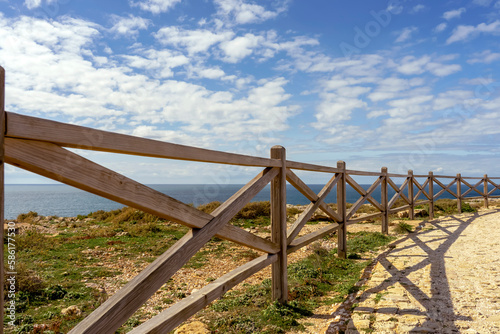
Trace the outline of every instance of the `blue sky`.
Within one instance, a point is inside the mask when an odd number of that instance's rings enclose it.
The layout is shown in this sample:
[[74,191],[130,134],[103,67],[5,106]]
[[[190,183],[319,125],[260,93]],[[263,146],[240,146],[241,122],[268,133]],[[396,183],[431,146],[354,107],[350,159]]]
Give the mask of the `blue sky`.
[[[277,144],[286,146],[288,159],[335,166],[338,160],[345,160],[349,169],[377,171],[384,165],[392,172],[403,173],[410,169],[421,175],[433,170],[436,174],[477,176],[485,173],[499,175],[500,107],[500,84],[498,71],[500,60],[500,0],[400,1],[345,1],[153,0],[107,1],[51,0],[0,1],[0,63],[7,71],[6,106],[9,111],[170,142],[268,157],[270,147]],[[144,183],[243,183],[255,173],[255,169],[159,160],[89,152],[81,152],[87,157]],[[44,183],[45,179],[10,166],[6,170],[7,183]],[[322,179],[308,174],[306,178],[313,182]]]

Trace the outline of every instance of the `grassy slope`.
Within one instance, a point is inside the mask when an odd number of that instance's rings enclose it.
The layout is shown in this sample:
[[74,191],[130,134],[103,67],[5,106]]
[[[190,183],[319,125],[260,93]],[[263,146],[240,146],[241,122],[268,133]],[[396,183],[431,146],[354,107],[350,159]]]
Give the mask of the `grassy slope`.
[[[188,229],[131,208],[107,212],[100,211],[79,217],[73,221],[53,219],[48,224],[58,232],[51,235],[44,234],[32,228],[16,236],[17,252],[18,290],[16,304],[18,316],[15,329],[6,325],[7,333],[49,333],[66,332],[103,302],[108,297],[94,284],[103,277],[114,276],[120,273],[103,266],[103,262],[133,261],[138,267],[152,261],[185,234]],[[336,258],[336,249],[329,251],[318,246],[314,247],[311,255],[305,259],[289,266],[289,277],[291,302],[286,306],[270,303],[270,280],[229,293],[200,313],[213,332],[236,333],[281,333],[292,328],[301,329],[297,319],[308,314],[316,307],[323,303],[339,302],[354,289],[361,272],[367,264],[366,260],[359,260],[361,254],[387,244],[391,239],[378,233],[349,234],[348,247],[350,259],[342,260]],[[251,203],[233,219],[232,224],[260,232],[269,232],[269,202]],[[228,251],[230,243],[214,237],[205,248],[189,261],[186,267],[203,268],[214,253],[235,258],[253,258],[259,255],[251,250]],[[158,309],[164,308],[186,295],[182,288],[169,287],[172,291],[172,297],[164,299]],[[437,211],[449,214],[456,208],[451,201],[442,200],[436,204]],[[35,212],[19,216],[17,221],[39,226]],[[123,333],[138,325],[144,315],[137,314],[119,332]],[[81,314],[63,315],[60,310],[74,304],[81,310]],[[219,204],[213,203],[199,208],[207,212],[213,211]],[[327,294],[336,296],[325,301],[322,297]],[[289,215],[299,213],[296,209],[290,208]],[[363,212],[370,212],[372,208],[365,206]],[[100,250],[107,250],[98,257]]]

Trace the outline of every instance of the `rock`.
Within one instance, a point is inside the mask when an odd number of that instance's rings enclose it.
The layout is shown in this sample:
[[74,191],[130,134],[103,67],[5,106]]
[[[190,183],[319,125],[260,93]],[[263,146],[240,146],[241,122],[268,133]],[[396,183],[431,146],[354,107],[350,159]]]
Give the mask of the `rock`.
[[398,218],[408,218],[409,216],[409,211],[407,210],[403,211],[397,213]]
[[210,332],[205,324],[199,321],[193,321],[193,322],[186,324],[185,324],[181,326],[175,330],[174,334],[209,334]]
[[67,308],[61,310],[61,314],[63,315],[72,316],[70,315],[80,316],[82,312],[81,311],[76,305],[72,305]]
[[414,216],[417,217],[423,217],[428,216],[428,212],[424,209],[415,209],[414,212]]

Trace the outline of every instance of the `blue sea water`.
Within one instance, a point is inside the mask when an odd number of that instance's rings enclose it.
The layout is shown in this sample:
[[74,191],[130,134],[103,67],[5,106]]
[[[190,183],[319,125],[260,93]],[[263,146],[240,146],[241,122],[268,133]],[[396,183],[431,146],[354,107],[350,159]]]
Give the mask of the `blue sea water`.
[[[71,217],[79,215],[85,215],[98,210],[112,210],[122,208],[124,205],[83,191],[63,184],[51,185],[24,185],[5,185],[5,219],[15,219],[19,214],[34,211],[41,215],[47,216],[54,215],[62,217]],[[195,184],[163,184],[159,185],[149,185],[150,187],[185,203],[198,205],[214,201],[224,201],[240,189],[243,185]],[[287,203],[301,205],[310,203],[303,195],[292,186],[287,184]],[[270,194],[270,189],[267,185],[252,201],[260,201],[269,200]],[[354,203],[359,197],[358,193],[351,187],[347,187],[347,202]],[[326,203],[336,203],[335,190],[326,199]],[[312,190],[318,194],[324,185],[309,185]],[[377,200],[380,201],[380,189],[376,189],[372,196]],[[451,194],[445,193],[441,198],[452,198]],[[389,196],[393,197],[394,191],[389,187]],[[442,188],[435,185],[435,194]],[[370,185],[362,185],[364,189],[368,189]],[[478,196],[477,193],[472,192],[470,196]],[[462,192],[466,192],[467,188],[462,187]],[[496,191],[495,195],[500,195],[500,191]],[[414,189],[416,194],[419,189]],[[457,190],[453,186],[452,191]],[[424,199],[422,194],[420,198]]]

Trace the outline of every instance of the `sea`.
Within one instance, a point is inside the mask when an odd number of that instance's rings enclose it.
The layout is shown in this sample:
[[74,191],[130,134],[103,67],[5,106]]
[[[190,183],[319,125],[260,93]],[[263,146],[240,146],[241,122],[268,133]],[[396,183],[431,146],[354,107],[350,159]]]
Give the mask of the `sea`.
[[[64,184],[6,184],[5,189],[5,210],[4,215],[5,219],[14,219],[20,214],[32,211],[36,212],[40,215],[45,216],[74,217],[78,215],[85,215],[100,210],[108,211],[122,208],[124,205],[78,189]],[[192,204],[196,206],[214,201],[222,202],[228,199],[244,185],[238,184],[155,184],[147,186],[187,204]],[[297,205],[309,204],[311,202],[291,185],[287,184],[287,203]],[[267,201],[270,197],[270,185],[257,194],[252,201]],[[347,202],[353,203],[357,201],[360,195],[348,185],[346,192]],[[326,203],[336,203],[335,189],[326,199]],[[319,193],[324,185],[314,184],[309,186],[314,192]],[[380,201],[380,189],[376,189],[372,195],[375,200]],[[454,198],[446,192],[439,198]],[[395,192],[389,186],[389,199]],[[441,188],[435,185],[433,192],[437,193]],[[479,196],[476,192],[471,192],[469,196]],[[368,189],[371,185],[362,185],[364,189]],[[467,187],[462,186],[462,192],[467,191]],[[500,195],[498,190],[492,195]],[[455,192],[456,188],[451,186],[451,190]],[[425,199],[422,194],[419,199]],[[415,187],[415,194],[419,191]]]

